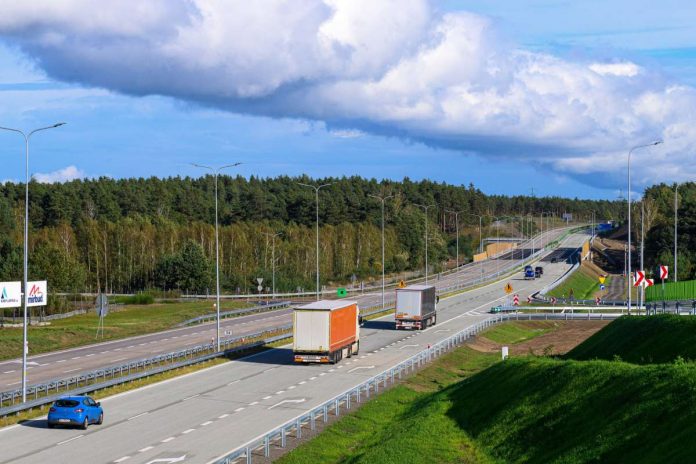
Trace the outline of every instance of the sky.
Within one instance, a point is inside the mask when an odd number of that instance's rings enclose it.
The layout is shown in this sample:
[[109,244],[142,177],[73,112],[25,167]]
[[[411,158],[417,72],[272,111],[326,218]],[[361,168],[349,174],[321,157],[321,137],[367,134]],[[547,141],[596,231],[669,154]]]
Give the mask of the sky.
[[[39,182],[58,182],[83,177],[203,175],[191,162],[214,165],[243,162],[230,173],[261,176],[294,175],[424,179],[476,186],[488,194],[528,194],[613,199],[626,190],[626,154],[631,147],[662,139],[665,143],[633,152],[633,191],[654,183],[693,180],[696,168],[696,8],[686,1],[664,0],[658,5],[648,1],[458,0],[272,0],[251,3],[235,0],[166,0],[105,2],[78,0],[17,2],[0,0],[0,126],[29,129],[65,121],[65,126],[36,134],[31,140],[31,172]],[[0,182],[24,177],[23,143],[20,135],[0,131]]]

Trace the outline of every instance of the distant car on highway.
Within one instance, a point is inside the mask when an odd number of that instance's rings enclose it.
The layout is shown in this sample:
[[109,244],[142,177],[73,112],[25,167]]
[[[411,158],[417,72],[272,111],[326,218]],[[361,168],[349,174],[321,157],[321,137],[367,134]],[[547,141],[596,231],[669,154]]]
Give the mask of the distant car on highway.
[[94,401],[90,396],[70,396],[58,399],[51,407],[48,414],[48,427],[52,428],[58,425],[64,425],[77,426],[86,429],[91,424],[102,424],[104,417],[103,410],[99,402]]
[[552,257],[550,261],[552,263],[556,263],[557,261],[557,257]]
[[535,277],[538,278],[542,276],[543,274],[543,268],[542,266],[539,266],[535,267]]
[[534,280],[535,278],[535,272],[531,265],[527,265],[524,269],[524,279],[527,280]]
[[499,306],[495,306],[490,309],[490,313],[498,313],[502,311],[502,306],[498,305]]

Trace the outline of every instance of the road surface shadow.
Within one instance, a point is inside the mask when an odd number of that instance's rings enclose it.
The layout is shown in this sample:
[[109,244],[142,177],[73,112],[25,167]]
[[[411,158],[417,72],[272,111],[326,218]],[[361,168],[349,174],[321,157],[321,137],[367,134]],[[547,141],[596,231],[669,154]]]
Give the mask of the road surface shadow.
[[395,323],[396,322],[392,321],[369,320],[362,323],[361,328],[366,329],[391,330],[395,330]]
[[25,420],[18,422],[18,424],[24,427],[34,428],[47,429],[48,425],[47,420],[43,419],[37,420],[33,420],[29,419],[31,420]]

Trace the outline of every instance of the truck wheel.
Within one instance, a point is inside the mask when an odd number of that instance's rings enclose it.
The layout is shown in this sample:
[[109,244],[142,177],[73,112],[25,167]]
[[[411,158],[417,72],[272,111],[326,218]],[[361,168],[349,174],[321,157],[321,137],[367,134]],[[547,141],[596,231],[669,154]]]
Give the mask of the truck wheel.
[[437,316],[433,316],[432,320],[432,324],[430,324],[434,326],[436,324],[437,320]]
[[353,353],[354,355],[358,355],[359,351],[359,341],[355,343],[355,349]]

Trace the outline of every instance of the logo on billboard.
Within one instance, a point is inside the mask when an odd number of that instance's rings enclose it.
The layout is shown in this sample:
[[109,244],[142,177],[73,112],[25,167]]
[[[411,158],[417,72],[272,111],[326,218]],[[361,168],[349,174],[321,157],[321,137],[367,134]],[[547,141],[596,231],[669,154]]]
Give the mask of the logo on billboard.
[[33,282],[27,282],[28,293],[27,294],[27,306],[31,307],[36,306],[45,306],[47,303],[47,281],[35,281]]
[[21,282],[0,282],[0,308],[8,308],[17,307],[21,306]]
[[28,304],[44,304],[44,294],[39,286],[35,284],[33,284],[29,292],[28,299]]

